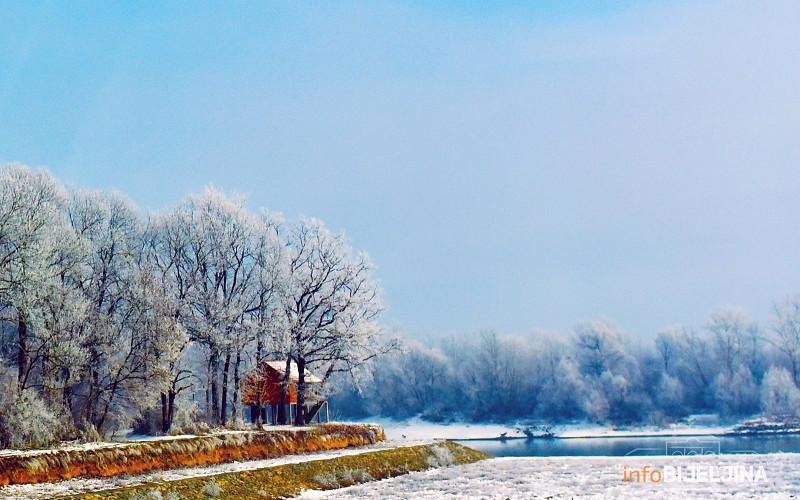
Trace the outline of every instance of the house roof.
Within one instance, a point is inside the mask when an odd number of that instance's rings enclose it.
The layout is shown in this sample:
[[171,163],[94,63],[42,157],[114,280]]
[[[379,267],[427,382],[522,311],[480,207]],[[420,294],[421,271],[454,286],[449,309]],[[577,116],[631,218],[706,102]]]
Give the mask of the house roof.
[[[286,362],[285,360],[276,360],[272,361],[264,361],[264,364],[277,371],[282,376],[284,375]],[[322,383],[322,380],[307,369],[304,370],[306,384],[307,383]],[[291,365],[289,377],[290,381],[297,382],[299,378],[299,372],[296,363],[292,363]]]

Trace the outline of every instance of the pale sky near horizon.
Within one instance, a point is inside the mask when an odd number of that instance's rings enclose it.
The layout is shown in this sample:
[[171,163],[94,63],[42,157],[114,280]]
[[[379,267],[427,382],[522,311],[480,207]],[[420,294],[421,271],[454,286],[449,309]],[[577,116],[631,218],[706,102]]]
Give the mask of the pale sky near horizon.
[[47,167],[67,185],[123,191],[144,209],[163,210],[210,184],[247,195],[251,208],[265,207],[288,217],[314,216],[347,233],[353,246],[373,255],[389,308],[384,321],[418,337],[491,328],[506,334],[523,334],[539,328],[568,334],[579,321],[610,318],[634,336],[649,337],[674,323],[699,328],[720,306],[739,306],[768,328],[772,302],[800,292],[800,91],[800,3],[710,1],[552,2],[172,2],[3,3],[0,22],[0,161]]

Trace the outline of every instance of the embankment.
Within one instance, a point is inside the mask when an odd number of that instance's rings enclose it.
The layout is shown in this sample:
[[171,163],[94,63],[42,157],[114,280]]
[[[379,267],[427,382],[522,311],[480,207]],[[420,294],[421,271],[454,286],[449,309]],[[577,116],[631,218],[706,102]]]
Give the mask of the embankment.
[[57,449],[18,454],[0,455],[0,485],[48,482],[80,477],[107,477],[125,474],[131,475],[157,470],[248,460],[273,458],[294,454],[337,449],[372,444],[385,439],[381,426],[365,424],[325,424],[318,426],[297,429],[285,428],[270,430],[229,433],[119,444],[86,449]]
[[453,442],[438,442],[431,444],[402,447],[277,466],[260,469],[201,477],[77,495],[66,498],[82,500],[115,499],[131,500],[150,499],[177,500],[206,500],[213,498],[218,500],[271,499],[276,500],[295,496],[306,490],[328,490],[386,478],[426,469],[472,463],[491,456]]

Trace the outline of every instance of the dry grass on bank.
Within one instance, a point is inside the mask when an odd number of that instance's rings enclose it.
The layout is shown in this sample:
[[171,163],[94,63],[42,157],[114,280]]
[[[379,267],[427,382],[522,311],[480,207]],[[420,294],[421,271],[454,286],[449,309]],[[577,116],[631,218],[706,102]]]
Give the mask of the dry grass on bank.
[[125,474],[136,474],[157,470],[247,460],[274,458],[287,455],[367,445],[384,439],[383,429],[376,425],[350,424],[325,424],[320,426],[298,429],[278,429],[129,443],[92,449],[50,450],[29,454],[0,456],[0,485],[15,484],[29,484],[61,480],[79,477],[107,477]]
[[280,499],[293,497],[308,489],[328,490],[391,477],[414,471],[470,463],[490,457],[486,454],[451,442],[440,442],[432,444],[396,448],[340,457],[284,465],[262,469],[168,482],[73,496],[68,498],[84,500],[113,499],[138,500],[207,500],[211,498],[222,500],[267,499]]

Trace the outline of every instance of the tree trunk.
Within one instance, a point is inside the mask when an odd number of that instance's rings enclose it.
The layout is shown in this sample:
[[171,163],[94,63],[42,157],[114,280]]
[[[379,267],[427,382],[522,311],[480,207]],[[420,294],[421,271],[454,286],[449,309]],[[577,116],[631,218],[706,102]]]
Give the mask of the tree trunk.
[[114,397],[118,390],[120,381],[115,379],[110,389],[108,399],[105,404],[103,411],[99,419],[95,425],[96,429],[100,432],[104,425],[106,419],[107,419]]
[[304,375],[305,367],[305,358],[302,356],[298,356],[297,359],[298,376],[297,395],[297,402],[295,426],[305,426],[305,379]]
[[223,370],[222,390],[221,412],[221,422],[224,427],[227,423],[227,405],[228,387],[229,373],[231,358],[230,350],[226,348],[226,353]]
[[240,371],[241,355],[240,351],[237,351],[236,359],[234,365],[234,388],[232,406],[231,421],[236,425],[237,411],[237,407],[239,399],[240,385]]
[[217,425],[220,423],[219,390],[219,382],[218,378],[219,364],[219,353],[216,347],[212,347],[210,355],[210,360],[209,365],[210,369],[209,378],[210,376],[211,396],[211,413],[212,424]]
[[74,411],[73,404],[72,391],[71,387],[65,384],[63,388],[63,401],[65,405],[70,411],[70,416],[74,417]]
[[175,408],[175,403],[176,393],[172,386],[167,393],[161,393],[161,412],[162,416],[161,429],[162,433],[166,434],[170,431],[174,420]]
[[165,434],[169,431],[168,419],[168,408],[167,397],[166,393],[161,392],[160,396],[161,402],[161,432]]
[[206,402],[205,400],[206,406],[205,404],[207,418],[211,416],[211,393],[210,384],[204,384],[206,385],[205,396]]
[[263,355],[263,343],[259,335],[257,346],[256,360],[255,367],[257,392],[256,397],[256,404],[259,409],[258,417],[256,423],[260,428],[263,423],[263,419],[261,417],[262,399],[261,399],[264,381],[262,375],[261,367]]
[[93,345],[91,350],[90,359],[90,380],[85,408],[86,422],[94,425],[97,399],[99,394],[99,373],[98,369],[99,363],[99,354]]
[[168,414],[167,412],[168,420],[168,424],[166,432],[170,431],[174,421],[175,411],[175,401],[177,394],[173,388],[168,391]]
[[278,423],[281,425],[286,425],[287,423],[286,405],[288,401],[288,395],[291,361],[291,357],[287,355],[284,377],[281,389],[280,402],[278,410]]
[[18,385],[20,390],[24,390],[28,361],[28,338],[27,325],[25,320],[25,316],[23,313],[19,313],[17,326],[18,340],[18,354],[17,358],[18,370]]

